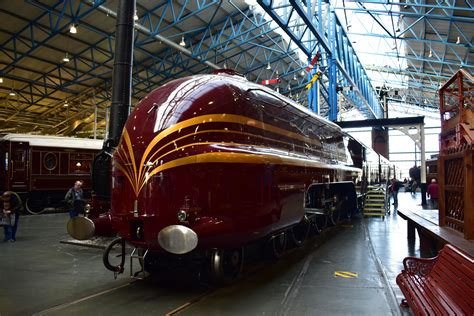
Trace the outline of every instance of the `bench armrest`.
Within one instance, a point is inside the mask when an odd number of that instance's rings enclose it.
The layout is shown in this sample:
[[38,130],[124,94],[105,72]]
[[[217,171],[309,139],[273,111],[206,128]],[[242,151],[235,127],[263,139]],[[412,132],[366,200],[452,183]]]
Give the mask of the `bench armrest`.
[[436,262],[438,257],[437,256],[433,258],[423,258],[411,257],[407,257],[403,260],[404,270],[405,271],[409,273],[421,276],[425,276],[430,273],[430,272],[432,268]]

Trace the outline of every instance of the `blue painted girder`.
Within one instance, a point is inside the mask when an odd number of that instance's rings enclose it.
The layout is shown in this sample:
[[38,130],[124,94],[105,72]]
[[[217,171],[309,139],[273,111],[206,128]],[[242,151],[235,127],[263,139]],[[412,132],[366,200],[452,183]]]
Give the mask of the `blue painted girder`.
[[[257,0],[263,8],[310,59],[317,49],[322,51],[322,63],[329,66],[327,86],[329,93],[330,120],[337,120],[337,84],[354,86],[355,93],[347,94],[367,117],[382,117],[383,111],[377,96],[363,67],[353,49],[345,31],[334,12],[328,8],[324,13],[327,19],[323,19],[321,0],[318,4],[318,12],[311,11],[302,1],[292,0],[276,3],[270,0]],[[307,34],[306,39],[313,39],[309,41],[301,40],[306,36],[300,34]],[[308,15],[308,11],[316,13]]]

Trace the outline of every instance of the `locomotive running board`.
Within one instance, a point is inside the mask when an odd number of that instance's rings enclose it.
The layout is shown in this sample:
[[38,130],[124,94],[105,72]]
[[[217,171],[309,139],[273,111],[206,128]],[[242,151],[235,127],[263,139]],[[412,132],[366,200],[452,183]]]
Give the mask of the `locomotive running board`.
[[[148,252],[148,249],[146,249],[143,255],[138,254],[138,250],[143,248],[134,248],[130,256],[130,278],[133,279],[142,280],[144,279],[146,275],[145,268],[145,258]],[[133,262],[134,258],[138,260],[139,265],[141,265],[141,270],[138,271],[134,273],[133,270]],[[140,260],[142,260],[142,263],[140,263]]]

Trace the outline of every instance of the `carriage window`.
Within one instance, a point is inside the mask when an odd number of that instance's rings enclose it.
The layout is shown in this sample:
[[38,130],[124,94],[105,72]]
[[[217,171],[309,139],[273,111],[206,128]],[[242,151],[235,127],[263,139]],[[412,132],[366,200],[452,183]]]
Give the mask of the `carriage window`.
[[54,170],[57,166],[57,158],[55,154],[51,152],[49,152],[45,154],[43,158],[43,163],[45,168],[50,171]]
[[14,152],[13,161],[13,168],[16,170],[24,170],[25,168],[25,151],[23,150],[18,150]]
[[71,153],[69,156],[69,172],[72,173],[76,174],[78,173],[83,174],[90,173],[91,168],[93,159],[93,155],[92,154],[80,153]]

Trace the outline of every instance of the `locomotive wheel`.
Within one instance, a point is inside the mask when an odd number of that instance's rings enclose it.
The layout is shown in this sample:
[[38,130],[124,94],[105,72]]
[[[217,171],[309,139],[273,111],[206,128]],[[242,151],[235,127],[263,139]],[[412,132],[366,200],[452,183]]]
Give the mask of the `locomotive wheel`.
[[291,228],[290,233],[290,237],[292,242],[295,246],[299,247],[303,244],[307,237],[309,233],[311,227],[311,223],[310,222],[306,216],[305,215],[301,222]]
[[216,283],[224,284],[228,284],[235,280],[240,274],[242,270],[244,261],[244,252],[243,247],[235,249],[216,249],[212,250],[211,255],[211,275],[213,279]]
[[270,259],[276,260],[280,258],[283,254],[286,248],[287,242],[287,232],[282,232],[278,234],[273,236],[272,236],[269,242],[269,250],[268,254]]
[[330,224],[334,226],[337,225],[340,220],[341,210],[337,209],[336,209],[329,211],[327,216],[329,220]]
[[322,232],[323,230],[327,228],[328,220],[328,216],[323,214],[319,215],[316,215],[316,219],[313,222],[314,229],[318,234]]
[[34,215],[40,214],[44,212],[46,209],[45,210],[45,205],[42,200],[34,199],[30,197],[25,201],[25,207],[28,212]]

